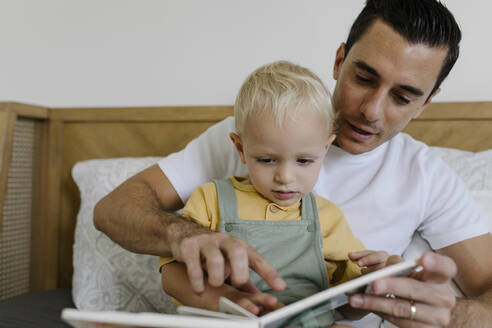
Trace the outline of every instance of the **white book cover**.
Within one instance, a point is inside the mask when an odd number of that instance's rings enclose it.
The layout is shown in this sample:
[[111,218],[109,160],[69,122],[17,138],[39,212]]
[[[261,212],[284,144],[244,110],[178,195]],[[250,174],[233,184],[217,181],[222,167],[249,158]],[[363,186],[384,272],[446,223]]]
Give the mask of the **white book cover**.
[[347,303],[348,296],[354,293],[364,292],[372,281],[389,276],[402,276],[407,275],[418,268],[417,260],[408,260],[359,277],[339,285],[332,287],[259,317],[252,314],[236,304],[225,298],[220,299],[219,308],[220,312],[211,311],[185,306],[178,307],[178,314],[142,313],[135,313],[111,311],[85,311],[74,309],[64,309],[61,315],[62,319],[74,327],[79,328],[117,327],[182,328],[274,328],[286,326],[293,327],[301,327],[299,320],[306,310],[310,310],[309,315],[323,312],[327,310],[334,309]]

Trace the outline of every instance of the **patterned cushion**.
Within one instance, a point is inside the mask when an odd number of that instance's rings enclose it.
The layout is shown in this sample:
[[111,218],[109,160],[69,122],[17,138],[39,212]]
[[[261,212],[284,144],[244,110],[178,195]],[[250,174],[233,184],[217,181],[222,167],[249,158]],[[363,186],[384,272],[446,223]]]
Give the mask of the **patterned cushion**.
[[104,234],[95,229],[93,223],[93,208],[99,200],[128,178],[143,169],[157,162],[159,158],[118,158],[115,159],[91,160],[77,163],[72,170],[73,177],[80,191],[81,199],[81,205],[77,218],[73,259],[74,263],[73,288],[73,299],[77,308],[87,310],[117,310],[133,312],[164,312],[171,313],[175,312],[175,306],[167,295],[162,291],[160,274],[158,270],[158,257],[132,253],[122,248],[111,240]]

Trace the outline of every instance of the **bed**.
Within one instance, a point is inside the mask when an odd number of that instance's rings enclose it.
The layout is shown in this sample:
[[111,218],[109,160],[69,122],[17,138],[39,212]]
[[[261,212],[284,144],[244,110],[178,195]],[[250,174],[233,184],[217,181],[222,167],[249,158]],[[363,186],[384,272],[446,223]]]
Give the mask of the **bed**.
[[[11,102],[0,103],[0,210],[0,314],[2,306],[19,300],[18,309],[36,297],[66,306],[74,306],[71,298],[74,269],[74,237],[76,233],[77,214],[85,208],[88,216],[93,203],[81,202],[81,192],[83,186],[76,184],[72,175],[72,169],[76,163],[91,160],[112,159],[100,162],[84,162],[85,168],[103,164],[111,183],[107,184],[105,192],[139,169],[149,165],[159,158],[184,147],[188,141],[197,136],[212,124],[232,114],[232,106],[155,107],[101,108],[51,108]],[[492,160],[492,142],[492,102],[465,102],[459,103],[435,103],[430,105],[419,118],[412,121],[404,131],[433,147],[454,148],[451,155],[444,149],[436,148],[439,154],[457,161],[466,157],[467,165],[476,162],[478,155],[485,166],[483,179],[489,179],[492,185],[492,166],[488,167]],[[487,205],[490,193],[486,192],[490,185],[483,184],[476,189]],[[133,310],[148,309],[147,299],[135,301]],[[126,174],[114,176],[115,165],[121,165]],[[82,193],[91,191],[99,180],[96,176],[92,186],[86,186]],[[101,247],[109,248],[107,241],[101,241]],[[90,170],[79,174],[94,174]],[[152,266],[145,260],[142,265]],[[75,254],[81,249],[75,246]],[[59,311],[55,306],[51,311]],[[116,246],[111,245],[113,253]],[[56,327],[53,322],[48,326]]]

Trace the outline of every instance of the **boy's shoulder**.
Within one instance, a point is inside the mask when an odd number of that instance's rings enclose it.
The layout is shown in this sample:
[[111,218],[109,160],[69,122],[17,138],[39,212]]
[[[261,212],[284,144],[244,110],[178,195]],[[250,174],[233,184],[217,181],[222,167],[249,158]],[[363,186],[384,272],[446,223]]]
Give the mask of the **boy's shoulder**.
[[217,191],[215,183],[213,181],[211,182],[207,182],[203,184],[200,185],[194,189],[190,197],[187,202],[190,202],[190,200],[205,199],[205,200],[216,199],[216,195]]
[[342,215],[343,217],[343,213],[339,206],[338,206],[334,203],[331,201],[316,194],[314,194],[319,214],[329,213],[332,215]]

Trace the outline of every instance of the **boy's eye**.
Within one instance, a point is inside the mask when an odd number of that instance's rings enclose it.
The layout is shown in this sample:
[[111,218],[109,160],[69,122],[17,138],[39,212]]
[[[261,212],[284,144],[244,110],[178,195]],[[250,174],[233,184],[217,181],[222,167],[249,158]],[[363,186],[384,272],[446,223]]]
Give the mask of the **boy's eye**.
[[301,164],[306,164],[311,163],[314,161],[311,159],[301,158],[296,161]]
[[273,161],[273,159],[269,158],[258,158],[257,161],[261,163],[272,163]]

